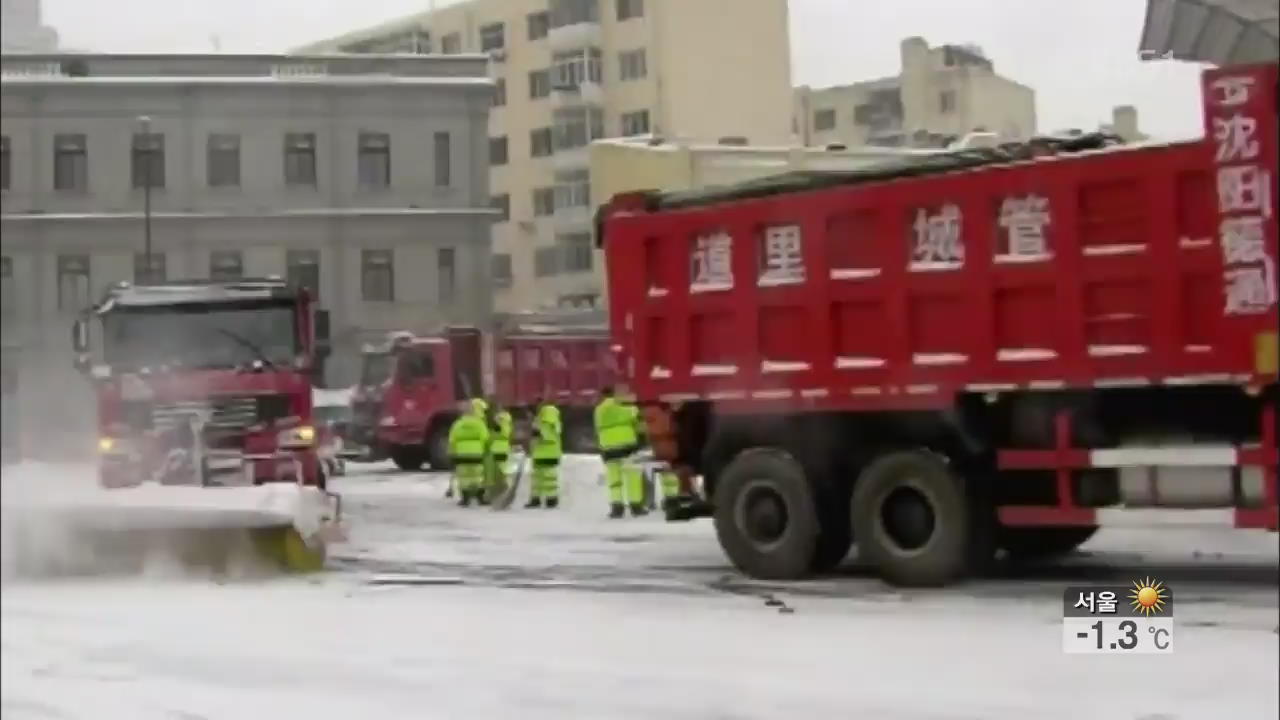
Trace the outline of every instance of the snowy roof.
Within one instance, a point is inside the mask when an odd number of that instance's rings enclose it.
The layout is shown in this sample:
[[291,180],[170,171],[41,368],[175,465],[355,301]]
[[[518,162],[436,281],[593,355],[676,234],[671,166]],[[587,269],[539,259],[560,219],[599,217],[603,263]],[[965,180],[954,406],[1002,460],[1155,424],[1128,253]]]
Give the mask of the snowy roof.
[[368,87],[372,86],[463,87],[494,87],[496,82],[486,77],[435,77],[366,74],[362,75],[270,76],[112,76],[6,75],[3,79],[4,86],[32,86],[75,85],[79,86],[186,85],[299,86]]
[[173,281],[154,285],[134,285],[127,283],[120,283],[108,289],[106,299],[97,307],[97,312],[104,313],[115,307],[150,307],[194,303],[208,303],[279,299],[290,300],[297,297],[297,292],[283,280],[275,278],[264,278],[222,282],[202,280]]
[[1146,60],[1172,59],[1209,63],[1221,66],[1261,62],[1274,62],[1280,55],[1280,11],[1275,0],[1148,0],[1146,16],[1139,45],[1140,56]]

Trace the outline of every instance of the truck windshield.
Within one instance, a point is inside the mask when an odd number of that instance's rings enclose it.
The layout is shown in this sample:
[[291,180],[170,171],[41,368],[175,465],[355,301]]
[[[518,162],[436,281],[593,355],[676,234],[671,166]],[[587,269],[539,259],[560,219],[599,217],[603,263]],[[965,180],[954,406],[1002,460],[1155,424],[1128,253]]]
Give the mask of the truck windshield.
[[360,382],[361,386],[375,386],[380,385],[390,377],[392,369],[392,356],[387,353],[371,354],[364,355]]
[[287,366],[299,351],[294,308],[291,303],[254,301],[243,303],[223,303],[216,305],[179,305],[117,308],[102,316],[104,360],[113,367],[137,368],[161,365],[171,365],[195,368],[224,368],[245,366],[257,360],[270,365]]

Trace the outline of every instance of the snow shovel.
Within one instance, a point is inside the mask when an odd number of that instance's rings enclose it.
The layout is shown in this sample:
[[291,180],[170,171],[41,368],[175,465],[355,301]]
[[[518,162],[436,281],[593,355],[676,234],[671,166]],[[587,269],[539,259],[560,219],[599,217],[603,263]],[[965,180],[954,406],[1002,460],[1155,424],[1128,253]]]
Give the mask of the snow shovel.
[[523,454],[517,466],[516,471],[512,475],[507,484],[495,497],[491,503],[491,508],[495,511],[503,511],[509,509],[517,494],[521,481],[529,462],[528,454]]

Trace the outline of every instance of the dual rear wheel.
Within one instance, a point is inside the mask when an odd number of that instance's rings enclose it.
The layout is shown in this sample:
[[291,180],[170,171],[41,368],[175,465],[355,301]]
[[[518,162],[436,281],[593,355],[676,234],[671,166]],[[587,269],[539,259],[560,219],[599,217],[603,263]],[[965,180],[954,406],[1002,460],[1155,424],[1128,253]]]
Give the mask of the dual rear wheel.
[[926,450],[893,451],[880,456],[860,471],[851,494],[813,482],[797,459],[777,448],[756,448],[742,452],[727,465],[717,481],[715,519],[717,537],[731,561],[747,575],[761,579],[790,580],[829,570],[842,562],[856,538],[860,559],[876,569],[885,580],[898,586],[941,586],[988,568],[999,545],[1011,558],[1033,560],[1066,554],[1090,538],[1097,528],[997,528],[990,503],[981,501],[981,488],[973,488],[943,457]]

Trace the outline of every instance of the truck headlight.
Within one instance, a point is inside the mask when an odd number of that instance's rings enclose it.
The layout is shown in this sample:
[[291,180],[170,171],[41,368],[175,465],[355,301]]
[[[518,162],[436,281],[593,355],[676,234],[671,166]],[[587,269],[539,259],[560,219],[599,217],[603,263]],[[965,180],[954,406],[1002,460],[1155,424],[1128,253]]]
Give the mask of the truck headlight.
[[281,431],[278,435],[278,445],[283,448],[304,448],[313,446],[316,436],[316,432],[314,427],[305,425]]
[[392,416],[383,416],[379,422],[379,425],[383,427],[390,427],[396,425],[396,419]]
[[132,445],[128,439],[109,436],[103,436],[98,439],[97,447],[100,454],[114,456],[129,455],[132,449]]

